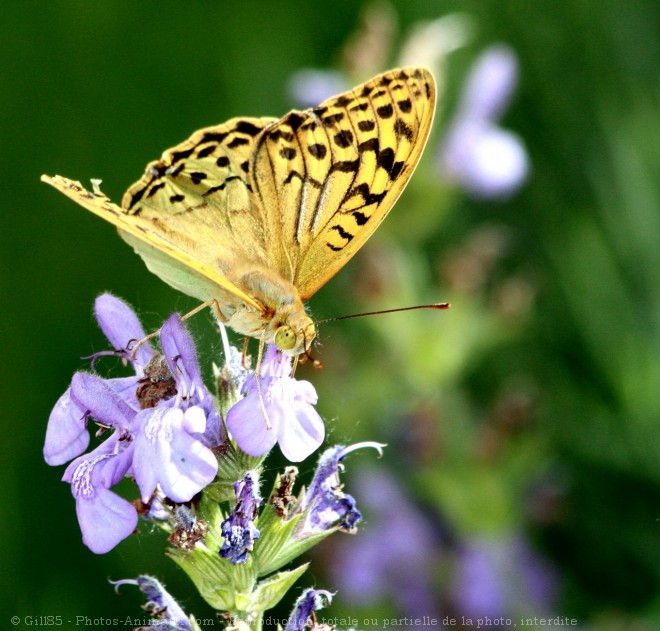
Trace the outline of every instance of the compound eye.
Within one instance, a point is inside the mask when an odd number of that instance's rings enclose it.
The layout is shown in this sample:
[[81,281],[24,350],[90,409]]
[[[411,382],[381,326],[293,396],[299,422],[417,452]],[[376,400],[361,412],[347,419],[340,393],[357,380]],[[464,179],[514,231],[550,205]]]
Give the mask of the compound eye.
[[282,325],[277,331],[275,335],[275,343],[277,347],[283,350],[291,350],[295,346],[296,342],[296,336],[292,328],[287,325]]

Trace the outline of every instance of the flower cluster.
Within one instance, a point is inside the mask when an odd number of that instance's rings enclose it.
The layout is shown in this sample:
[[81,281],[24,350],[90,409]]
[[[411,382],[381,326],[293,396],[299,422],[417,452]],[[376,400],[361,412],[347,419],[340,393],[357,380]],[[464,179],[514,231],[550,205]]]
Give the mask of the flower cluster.
[[[137,524],[137,511],[133,505],[109,489],[127,476],[135,478],[143,502],[148,504],[157,489],[174,502],[187,502],[215,478],[218,465],[213,450],[223,439],[220,418],[202,381],[192,341],[177,314],[172,315],[161,328],[162,356],[146,343],[138,347],[133,358],[129,348],[132,342],[143,339],[144,333],[136,316],[126,304],[106,293],[96,300],[95,313],[100,326],[120,357],[132,365],[136,375],[130,377],[105,379],[94,374],[79,372],[74,375],[70,386],[57,403],[50,416],[44,449],[47,464],[58,465],[75,458],[66,469],[62,480],[70,483],[84,542],[94,553],[105,553],[133,532]],[[99,435],[110,434],[99,446],[81,456],[91,442],[87,427],[90,416],[100,425]]]

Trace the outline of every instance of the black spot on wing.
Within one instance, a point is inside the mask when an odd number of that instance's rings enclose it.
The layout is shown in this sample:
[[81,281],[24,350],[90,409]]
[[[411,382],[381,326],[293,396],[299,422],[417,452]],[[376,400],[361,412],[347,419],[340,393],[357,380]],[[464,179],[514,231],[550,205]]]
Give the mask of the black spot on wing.
[[195,148],[191,148],[189,149],[175,152],[171,154],[171,165],[173,165],[180,161],[180,160],[185,159],[191,156]]
[[359,211],[356,210],[351,213],[354,218],[355,218],[356,222],[359,226],[366,224],[370,217]]
[[281,129],[272,130],[268,135],[271,140],[276,141],[282,139],[288,142],[292,142],[294,135],[292,132]]
[[249,144],[249,139],[237,136],[237,137],[231,140],[227,145],[227,147],[233,149],[237,147],[242,146]]
[[337,112],[339,113],[332,114],[322,118],[323,123],[330,126],[334,125],[339,122],[344,118],[344,112]]
[[181,162],[176,168],[171,168],[173,167],[168,168],[166,172],[165,172],[167,176],[169,176],[173,178],[177,177],[184,169],[185,167],[185,163]]
[[364,202],[364,206],[381,203],[387,192],[386,190],[380,193],[371,193],[368,183],[363,183],[348,191],[344,201],[352,198],[358,196],[362,197]]
[[294,132],[298,129],[307,118],[295,112],[292,112],[283,119],[282,123],[288,125]]
[[248,121],[241,121],[236,125],[235,131],[248,135],[252,137],[256,135],[261,132],[262,128],[253,124]]
[[295,148],[289,147],[281,147],[279,154],[282,157],[287,160],[291,160],[295,158],[297,154],[297,152]]
[[161,181],[150,188],[147,195],[147,198],[151,197],[159,190],[165,187],[165,182]]
[[201,195],[204,197],[208,196],[216,192],[221,191],[225,189],[228,183],[235,180],[241,180],[241,177],[237,176],[231,176],[226,178],[222,183],[216,186],[210,188]]
[[337,107],[345,107],[354,101],[354,99],[355,98],[344,95],[338,98],[334,101],[333,105]]
[[316,143],[315,144],[309,145],[308,148],[309,153],[315,158],[320,160],[324,158],[327,153],[327,148],[324,144]]
[[347,173],[355,173],[358,171],[360,164],[360,158],[352,161],[340,161],[333,164],[330,169],[330,173],[337,171]]
[[197,185],[198,184],[203,180],[207,178],[207,174],[203,172],[192,172],[191,174],[190,172],[190,177],[193,183]]
[[205,144],[208,142],[212,142],[219,143],[223,142],[229,134],[231,132],[206,132],[203,136],[198,145]]
[[393,167],[395,155],[393,149],[388,147],[377,153],[377,163],[378,167],[382,168],[389,173]]
[[393,109],[392,105],[388,103],[388,104],[381,106],[377,107],[376,112],[379,117],[384,119],[389,118],[393,115]]
[[216,144],[209,144],[198,151],[197,156],[198,159],[204,158],[208,156],[214,152],[216,148]]
[[390,178],[392,181],[396,179],[401,173],[402,172],[405,165],[405,161],[401,161],[394,163],[391,170],[390,171]]
[[342,130],[334,136],[334,141],[336,145],[342,148],[346,148],[352,145],[354,138],[353,133],[349,130]]
[[340,236],[348,242],[350,242],[354,237],[354,235],[347,231],[341,226],[337,224],[337,225],[332,226],[330,229],[338,232]]
[[394,130],[397,137],[404,136],[410,143],[412,140],[414,135],[411,127],[401,119],[396,119],[394,126]]

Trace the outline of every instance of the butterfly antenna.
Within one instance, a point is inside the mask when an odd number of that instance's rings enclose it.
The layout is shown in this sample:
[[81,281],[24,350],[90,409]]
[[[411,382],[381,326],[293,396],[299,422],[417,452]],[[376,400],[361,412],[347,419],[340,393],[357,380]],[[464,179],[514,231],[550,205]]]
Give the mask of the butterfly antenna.
[[445,310],[451,307],[450,303],[435,303],[431,304],[419,305],[391,309],[366,312],[341,316],[315,321],[314,325],[329,322],[349,319],[367,316],[401,312],[413,310],[424,309]]

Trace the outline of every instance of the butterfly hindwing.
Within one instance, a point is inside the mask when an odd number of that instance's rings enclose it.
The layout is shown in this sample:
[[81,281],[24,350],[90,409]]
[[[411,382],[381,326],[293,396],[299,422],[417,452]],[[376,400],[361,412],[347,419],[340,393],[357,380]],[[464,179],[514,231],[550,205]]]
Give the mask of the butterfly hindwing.
[[235,118],[221,125],[198,130],[186,141],[164,153],[160,160],[150,163],[141,179],[128,189],[122,200],[122,206],[127,214],[153,224],[153,228],[169,235],[186,249],[199,262],[218,271],[234,281],[237,262],[267,265],[266,248],[269,238],[260,203],[252,194],[249,173],[255,138],[275,119],[263,118]]
[[374,231],[392,207],[415,169],[429,134],[435,107],[435,85],[432,75],[425,69],[405,68],[385,73],[350,91],[303,112],[293,111],[265,130],[256,142],[251,175],[268,223],[279,239],[283,255],[271,262],[278,271],[296,285],[303,300],[308,299],[350,259]]
[[237,299],[254,308],[261,309],[260,305],[215,269],[205,265],[195,258],[189,250],[170,238],[168,232],[154,227],[152,223],[127,214],[125,210],[112,203],[105,195],[98,191],[92,192],[87,190],[78,182],[59,176],[50,177],[45,175],[40,178],[88,210],[116,226],[121,236],[131,244],[141,255],[150,269],[165,281],[189,295],[193,295],[202,300],[213,298],[232,302]]

